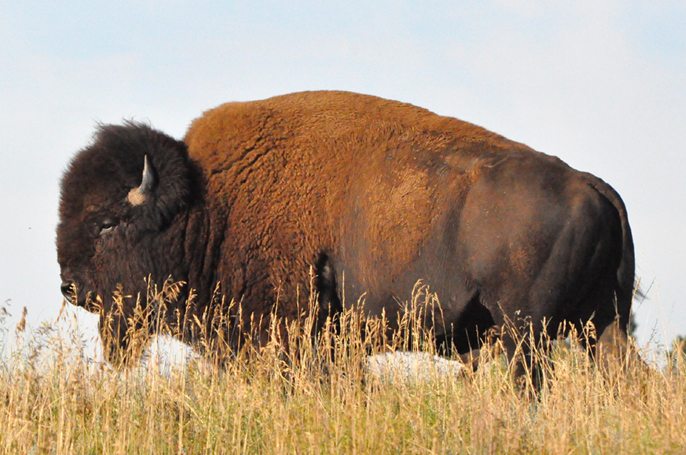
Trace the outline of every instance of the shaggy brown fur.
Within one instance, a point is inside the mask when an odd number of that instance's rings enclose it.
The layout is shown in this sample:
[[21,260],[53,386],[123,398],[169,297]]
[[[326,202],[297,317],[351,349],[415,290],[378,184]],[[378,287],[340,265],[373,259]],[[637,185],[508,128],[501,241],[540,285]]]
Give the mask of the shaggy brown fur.
[[[200,309],[212,304],[212,293],[217,282],[224,296],[242,303],[244,316],[270,314],[278,300],[278,316],[295,318],[298,296],[306,295],[313,266],[324,310],[322,316],[363,299],[369,314],[394,316],[419,279],[439,296],[442,314],[433,324],[440,341],[453,344],[461,354],[478,345],[481,336],[490,326],[530,319],[540,333],[543,319],[549,321],[548,330],[553,336],[564,319],[579,327],[592,317],[599,334],[618,316],[621,330],[627,330],[634,277],[633,246],[625,208],[615,191],[595,176],[573,170],[561,161],[476,126],[398,102],[345,92],[302,92],[255,102],[229,103],[209,111],[191,124],[183,145],[147,127],[134,124],[101,127],[94,144],[77,155],[63,179],[57,253],[68,297],[73,283],[79,292],[72,302],[89,308],[96,295],[106,302],[118,283],[132,295],[142,291],[146,275],[162,283],[169,275],[196,290]],[[157,184],[143,204],[134,207],[125,197],[140,182],[145,154],[149,157]],[[103,232],[103,220],[114,223],[114,228]]]

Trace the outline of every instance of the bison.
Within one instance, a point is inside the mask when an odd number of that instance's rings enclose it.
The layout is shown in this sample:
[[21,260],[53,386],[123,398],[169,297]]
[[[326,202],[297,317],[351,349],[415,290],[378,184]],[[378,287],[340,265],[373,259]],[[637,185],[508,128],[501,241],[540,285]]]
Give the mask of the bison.
[[[349,92],[323,91],[298,93],[252,102],[232,102],[212,109],[193,122],[182,143],[140,122],[98,126],[93,143],[74,156],[62,180],[57,246],[64,295],[70,303],[101,314],[100,332],[113,340],[109,358],[126,345],[132,307],[149,286],[172,280],[185,283],[167,316],[170,325],[215,310],[229,300],[241,303],[242,316],[232,315],[234,323],[270,314],[286,319],[298,317],[300,295],[313,281],[319,296],[321,319],[361,300],[368,316],[387,315],[390,326],[419,279],[431,288],[440,302],[441,317],[427,320],[441,346],[450,346],[463,355],[479,345],[487,330],[514,321],[531,321],[535,334],[556,336],[561,327],[581,329],[590,319],[597,331],[624,335],[629,321],[634,283],[634,251],[626,209],[619,195],[603,179],[572,169],[564,162],[471,124],[404,103]],[[118,293],[123,304],[114,329],[103,320],[113,314],[113,295]],[[510,355],[516,348],[511,336],[503,341]]]

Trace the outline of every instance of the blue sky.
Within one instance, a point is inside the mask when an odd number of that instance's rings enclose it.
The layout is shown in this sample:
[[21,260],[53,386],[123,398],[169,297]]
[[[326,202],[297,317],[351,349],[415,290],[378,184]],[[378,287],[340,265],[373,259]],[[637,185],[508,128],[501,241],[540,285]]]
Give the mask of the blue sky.
[[54,240],[60,176],[73,153],[88,144],[96,122],[117,122],[132,118],[148,122],[180,139],[191,121],[207,109],[228,101],[257,99],[301,90],[328,89],[351,90],[403,101],[475,123],[548,154],[557,155],[576,168],[596,174],[614,186],[625,200],[634,233],[638,272],[650,298],[637,308],[640,341],[668,342],[677,334],[686,334],[685,235],[681,233],[686,217],[686,4],[681,1],[483,1],[213,2],[173,0],[108,2],[94,1],[25,2],[2,6],[0,14],[0,239],[0,303],[10,299],[14,314],[26,305],[33,323],[55,317],[61,305]]

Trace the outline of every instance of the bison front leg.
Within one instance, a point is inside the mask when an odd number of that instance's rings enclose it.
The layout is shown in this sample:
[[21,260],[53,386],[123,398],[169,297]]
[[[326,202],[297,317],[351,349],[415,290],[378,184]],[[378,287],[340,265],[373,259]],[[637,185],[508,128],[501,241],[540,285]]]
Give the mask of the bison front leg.
[[127,311],[123,305],[115,303],[111,308],[101,310],[99,321],[99,330],[103,345],[103,352],[106,360],[116,368],[120,368],[134,364],[139,361],[144,350],[150,342],[149,326],[139,316],[137,311]]
[[111,312],[101,314],[99,324],[99,330],[103,345],[103,351],[105,359],[116,368],[120,368],[125,366],[132,360],[128,341],[126,321],[124,316],[120,315],[116,315]]

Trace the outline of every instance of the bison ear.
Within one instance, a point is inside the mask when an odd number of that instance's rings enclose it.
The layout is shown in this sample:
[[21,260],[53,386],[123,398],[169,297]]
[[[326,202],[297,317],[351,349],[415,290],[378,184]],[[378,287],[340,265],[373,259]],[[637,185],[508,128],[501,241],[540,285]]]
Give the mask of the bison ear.
[[147,154],[144,158],[144,167],[140,186],[131,189],[128,194],[127,199],[131,205],[136,206],[142,205],[145,201],[151,197],[152,191],[156,184],[156,179],[154,167],[149,162]]

